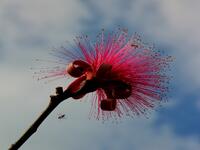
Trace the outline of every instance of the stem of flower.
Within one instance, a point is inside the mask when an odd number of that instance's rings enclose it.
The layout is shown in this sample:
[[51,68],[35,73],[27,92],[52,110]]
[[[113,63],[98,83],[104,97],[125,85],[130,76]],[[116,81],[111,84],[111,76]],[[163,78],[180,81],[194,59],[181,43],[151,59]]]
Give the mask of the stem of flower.
[[[80,83],[75,81],[75,83],[70,85],[63,93],[63,87],[57,87],[56,90],[56,95],[50,96],[50,100],[49,104],[45,110],[42,113],[28,129],[18,140],[14,145],[13,143],[9,149],[10,150],[17,150],[21,146],[36,132],[38,128],[41,124],[56,107],[63,101],[68,98],[72,97],[79,97],[80,95],[84,95],[91,92],[95,91],[98,87],[99,83],[95,80],[86,80],[84,83],[84,84],[79,90],[74,93],[71,91],[74,87],[79,86]],[[76,85],[77,84],[79,85]]]
[[70,97],[71,97],[70,91],[69,93],[67,89],[64,93],[62,87],[57,87],[56,89],[56,93],[57,95],[50,96],[50,101],[48,106],[47,107],[42,113],[28,129],[21,137],[21,138],[17,139],[19,140],[15,142],[17,143],[12,144],[10,148],[8,149],[11,150],[16,150],[26,142],[29,138],[30,137],[36,132],[38,128],[41,124],[54,109],[64,100]]

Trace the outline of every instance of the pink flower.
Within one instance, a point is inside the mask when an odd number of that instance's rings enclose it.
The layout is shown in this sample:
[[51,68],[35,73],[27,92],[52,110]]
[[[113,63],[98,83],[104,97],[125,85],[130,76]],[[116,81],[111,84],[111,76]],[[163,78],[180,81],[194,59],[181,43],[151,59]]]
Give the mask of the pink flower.
[[[162,101],[162,99],[165,99],[168,91],[168,84],[169,78],[167,75],[167,71],[172,60],[171,56],[166,56],[142,43],[141,39],[136,35],[129,37],[127,31],[121,30],[121,29],[111,34],[105,35],[103,31],[99,34],[95,43],[92,43],[86,35],[75,38],[76,48],[70,49],[63,47],[57,51],[55,51],[57,58],[61,59],[59,66],[64,64],[63,68],[61,67],[55,69],[50,72],[44,78],[66,75],[73,77],[77,79],[69,85],[68,90],[75,94],[73,98],[77,99],[81,98],[86,94],[90,92],[94,92],[96,93],[92,100],[92,104],[90,116],[94,116],[98,119],[108,119],[113,117],[118,118],[124,116],[132,116],[142,114],[144,114],[146,109],[152,108]],[[87,82],[88,86],[86,91],[84,88]]]

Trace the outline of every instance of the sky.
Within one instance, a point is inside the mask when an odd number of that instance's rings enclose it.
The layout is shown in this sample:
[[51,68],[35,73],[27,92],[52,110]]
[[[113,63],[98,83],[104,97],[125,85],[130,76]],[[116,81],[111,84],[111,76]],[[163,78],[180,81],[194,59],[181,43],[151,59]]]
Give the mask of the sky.
[[[47,105],[49,100],[49,95],[54,94],[55,87],[60,86],[66,86],[69,82],[57,81],[46,83],[37,81],[32,77],[33,73],[29,68],[37,65],[34,60],[39,58],[48,57],[50,50],[54,47],[58,47],[67,41],[72,41],[75,36],[82,34],[86,34],[92,37],[96,36],[102,28],[109,32],[113,31],[116,27],[120,26],[128,28],[130,34],[137,32],[145,42],[154,44],[156,48],[163,50],[176,58],[173,64],[172,71],[173,79],[170,85],[171,89],[168,101],[154,110],[146,117],[142,116],[131,118],[123,118],[119,123],[113,122],[102,123],[101,121],[87,119],[90,107],[90,101],[83,102],[70,100],[64,102],[58,106],[44,122],[39,129],[21,148],[21,150],[34,150],[38,149],[47,150],[52,150],[56,149],[63,150],[86,150],[90,149],[97,150],[179,150],[197,150],[200,146],[200,67],[200,28],[200,19],[198,14],[200,14],[200,0],[194,0],[100,0],[102,1],[87,0],[0,0],[0,112],[0,149],[5,150],[21,136],[21,135],[44,109]],[[66,114],[66,118],[61,120],[57,120],[58,114]]]

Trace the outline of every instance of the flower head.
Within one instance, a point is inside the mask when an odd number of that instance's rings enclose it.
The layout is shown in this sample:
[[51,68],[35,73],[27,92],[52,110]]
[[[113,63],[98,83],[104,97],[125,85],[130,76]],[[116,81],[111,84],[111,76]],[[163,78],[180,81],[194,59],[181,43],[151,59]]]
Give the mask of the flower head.
[[92,43],[87,36],[80,36],[75,39],[75,48],[71,49],[63,47],[56,51],[55,54],[60,59],[59,64],[64,66],[62,67],[58,67],[50,72],[44,78],[54,77],[63,75],[67,75],[76,78],[75,81],[70,84],[67,89],[71,91],[74,95],[73,98],[78,99],[90,92],[94,92],[96,93],[92,100],[91,116],[94,116],[98,119],[104,119],[112,117],[120,117],[124,115],[130,116],[144,114],[145,110],[153,107],[163,99],[165,98],[168,90],[167,83],[169,78],[166,74],[171,60],[173,59],[169,56],[166,56],[141,42],[140,36],[135,35],[129,37],[127,31],[121,30],[121,29],[111,34],[105,35],[104,30],[99,34],[95,43]]

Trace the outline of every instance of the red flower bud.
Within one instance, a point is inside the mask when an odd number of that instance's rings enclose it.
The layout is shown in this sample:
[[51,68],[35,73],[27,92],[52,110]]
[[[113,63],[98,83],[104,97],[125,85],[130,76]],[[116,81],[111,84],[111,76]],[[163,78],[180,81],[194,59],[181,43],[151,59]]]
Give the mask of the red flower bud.
[[131,96],[132,92],[132,87],[131,85],[121,81],[120,82],[119,80],[117,85],[116,82],[112,90],[112,97],[118,99],[125,99]]
[[81,60],[76,60],[74,61],[68,65],[66,69],[69,75],[71,75],[71,76],[76,78],[81,76],[87,71],[92,70],[91,66],[87,63]]
[[131,85],[120,80],[113,80],[109,81],[106,81],[103,86],[103,88],[108,98],[117,99],[126,99],[131,96],[132,92],[132,87]]
[[[87,76],[82,76],[80,77],[74,81],[69,85],[68,89],[71,93],[72,94],[76,93],[78,91],[85,85],[86,77]],[[83,97],[86,93],[81,93],[79,94],[71,97],[75,98],[73,99],[78,99]]]
[[116,103],[117,105],[116,100],[117,99],[103,99],[105,100],[101,100],[101,109],[105,111],[114,111],[116,107]]

